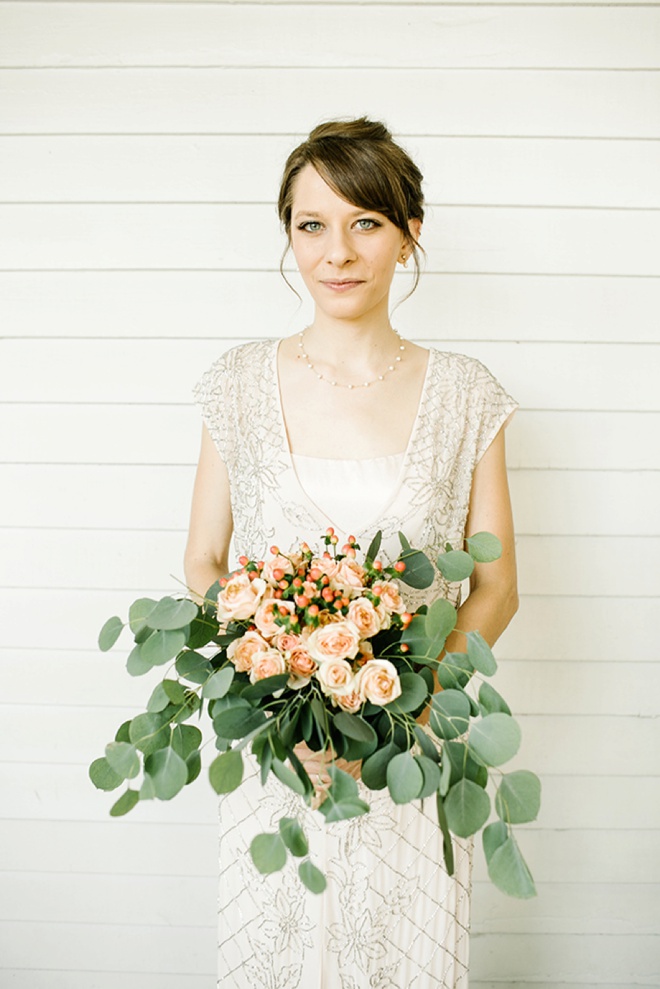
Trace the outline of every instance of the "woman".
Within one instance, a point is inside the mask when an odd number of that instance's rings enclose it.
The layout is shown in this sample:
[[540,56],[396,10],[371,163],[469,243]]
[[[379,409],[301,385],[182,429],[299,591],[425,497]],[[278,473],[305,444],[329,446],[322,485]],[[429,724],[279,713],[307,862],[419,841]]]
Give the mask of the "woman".
[[[499,562],[476,567],[468,599],[460,606],[458,628],[478,630],[492,645],[517,610],[513,531],[505,465],[503,428],[516,405],[485,368],[472,358],[423,348],[400,338],[389,320],[389,294],[396,265],[414,259],[416,278],[423,215],[422,174],[382,124],[363,119],[322,123],[288,158],[280,190],[279,213],[303,281],[314,302],[314,320],[303,332],[280,341],[268,340],[236,347],[213,364],[195,388],[205,421],[185,561],[188,586],[201,593],[230,568],[229,551],[233,533],[236,554],[262,558],[274,541],[284,549],[305,539],[312,547],[330,524],[341,538],[354,533],[364,550],[377,529],[383,531],[382,555],[394,559],[399,552],[399,531],[433,559],[447,542],[458,548],[466,535],[485,529],[498,535],[504,547]],[[441,836],[431,807],[393,805],[386,791],[365,792],[372,809],[368,816],[327,826],[277,782],[262,789],[256,777],[222,801],[219,986],[279,989],[426,989],[467,987],[471,841],[456,841],[456,873],[450,878],[442,867]],[[328,875],[328,890],[317,898],[306,892],[288,871],[264,878],[252,866],[248,851],[252,835],[269,829],[290,805],[289,813],[303,817],[314,859]],[[429,590],[405,594],[410,610],[443,594],[457,604],[459,591],[438,579]],[[309,772],[320,770],[311,751],[300,748]],[[455,632],[446,648],[464,650],[465,637]]]

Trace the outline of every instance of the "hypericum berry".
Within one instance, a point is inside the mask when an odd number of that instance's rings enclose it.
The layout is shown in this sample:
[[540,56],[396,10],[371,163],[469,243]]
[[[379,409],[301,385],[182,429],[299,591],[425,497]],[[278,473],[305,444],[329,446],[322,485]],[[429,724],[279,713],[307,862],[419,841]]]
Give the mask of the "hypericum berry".
[[257,566],[259,570],[263,570],[265,563],[265,562],[261,560],[257,562]]
[[278,546],[274,545],[270,547],[270,551],[273,556],[278,556],[280,552]]
[[344,607],[348,607],[350,602],[349,603],[349,599],[346,597],[342,597],[340,602],[343,608]]
[[238,562],[243,566],[247,565],[249,561],[248,557],[244,555],[243,555],[238,558]]
[[348,538],[348,542],[351,546],[352,545],[356,543],[356,537],[353,535],[349,535]]
[[278,585],[282,590],[286,590],[289,586],[286,580],[281,580]]
[[401,643],[400,646],[400,651],[406,654],[409,650],[409,645],[405,643]]
[[294,599],[296,606],[302,609],[306,608],[310,602],[308,597],[304,595],[296,595]]
[[323,574],[321,583],[325,586],[329,585],[330,581],[330,579],[327,574]]
[[281,581],[284,576],[284,572],[281,568],[277,568],[273,570],[272,574],[275,581]]
[[330,543],[334,546],[336,546],[338,542],[338,538],[335,534],[330,537]]
[[413,615],[409,612],[405,612],[401,614],[401,620],[404,626],[408,626],[413,619]]
[[300,577],[299,576],[294,578],[292,582],[293,587],[298,588],[302,587],[302,583],[303,583]]
[[383,568],[383,564],[380,560],[376,560],[373,564],[373,569],[380,572]]
[[219,585],[222,589],[223,588],[227,585],[228,580],[224,577],[223,577],[219,579]]
[[330,527],[328,527],[326,531],[326,536],[330,537],[334,536],[335,532],[334,528]]
[[394,565],[394,570],[400,573],[404,572],[406,569],[406,564],[402,561],[397,561]]
[[288,609],[283,606],[282,606],[278,609],[280,614],[283,617],[289,615],[289,613]]
[[315,567],[309,570],[308,576],[311,581],[315,582],[319,580],[322,576],[322,571]]
[[334,593],[331,589],[326,587],[321,593],[323,599],[328,602],[332,602],[334,599]]
[[349,546],[346,551],[346,557],[354,559],[356,556],[356,550],[351,546]]
[[283,594],[282,590],[278,589],[277,588],[274,592],[274,597],[279,599],[282,598]]
[[313,603],[307,610],[308,615],[313,618],[318,616],[319,612],[319,607]]

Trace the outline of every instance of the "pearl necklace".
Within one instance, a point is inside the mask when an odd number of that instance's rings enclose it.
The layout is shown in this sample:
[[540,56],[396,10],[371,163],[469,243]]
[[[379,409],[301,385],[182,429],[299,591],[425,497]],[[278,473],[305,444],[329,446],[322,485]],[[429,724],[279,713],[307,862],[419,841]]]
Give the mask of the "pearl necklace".
[[[388,366],[386,370],[376,378],[358,385],[350,384],[345,385],[326,377],[320,373],[310,359],[304,348],[304,332],[310,327],[306,327],[299,335],[298,347],[301,352],[299,356],[305,361],[308,368],[315,374],[318,379],[336,387],[342,387],[351,390],[355,388],[365,388],[384,379],[388,373],[395,371],[397,364],[401,362],[402,358],[400,354],[396,356],[394,362]],[[399,351],[405,351],[405,346],[398,331],[392,328],[399,341]]]

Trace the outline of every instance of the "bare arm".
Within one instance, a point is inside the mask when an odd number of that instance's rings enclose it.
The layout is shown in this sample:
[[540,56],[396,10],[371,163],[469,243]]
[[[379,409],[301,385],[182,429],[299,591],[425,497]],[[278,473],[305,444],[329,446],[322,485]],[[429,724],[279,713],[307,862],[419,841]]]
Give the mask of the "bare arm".
[[228,554],[233,525],[228,474],[225,466],[205,425],[202,430],[201,448],[193,491],[189,532],[184,558],[184,570],[188,587],[200,600],[214,582],[228,572]]
[[[458,610],[457,630],[450,635],[446,644],[446,652],[466,652],[466,638],[461,632],[478,630],[491,647],[503,632],[518,609],[517,578],[512,514],[506,470],[504,431],[503,426],[477,465],[474,472],[466,531],[467,536],[484,530],[497,535],[502,544],[502,554],[499,560],[485,564],[477,564],[470,580],[470,594],[467,600]],[[427,708],[419,720],[424,724],[428,719],[429,712]]]

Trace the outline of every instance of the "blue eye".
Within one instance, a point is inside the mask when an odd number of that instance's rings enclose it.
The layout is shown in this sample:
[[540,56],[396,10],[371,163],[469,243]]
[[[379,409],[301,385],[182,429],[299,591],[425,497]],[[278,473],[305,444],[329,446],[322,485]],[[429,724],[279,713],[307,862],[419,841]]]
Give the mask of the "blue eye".
[[321,223],[318,221],[308,221],[299,225],[298,229],[312,233],[315,233],[319,231],[321,227]]
[[380,226],[381,224],[376,221],[372,219],[366,218],[362,218],[357,221],[360,230],[370,230]]

